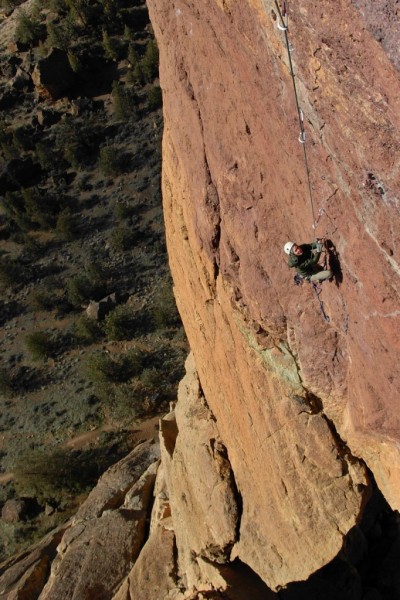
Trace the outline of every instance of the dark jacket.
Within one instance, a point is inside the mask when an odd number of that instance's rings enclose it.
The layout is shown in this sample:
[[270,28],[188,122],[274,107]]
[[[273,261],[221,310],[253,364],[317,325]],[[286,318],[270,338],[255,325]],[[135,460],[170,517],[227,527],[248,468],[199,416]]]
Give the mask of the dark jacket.
[[302,255],[298,256],[293,253],[289,254],[288,266],[296,268],[297,273],[299,273],[302,277],[306,277],[310,276],[315,273],[315,267],[321,255],[321,251],[314,253],[313,251],[317,250],[318,246],[317,242],[313,242],[310,244],[303,244],[298,246],[304,251]]

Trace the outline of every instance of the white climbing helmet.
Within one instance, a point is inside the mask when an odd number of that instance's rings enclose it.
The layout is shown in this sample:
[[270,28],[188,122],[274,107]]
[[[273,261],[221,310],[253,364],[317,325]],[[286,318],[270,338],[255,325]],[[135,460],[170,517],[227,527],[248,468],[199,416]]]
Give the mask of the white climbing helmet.
[[292,247],[296,244],[293,242],[289,241],[285,243],[284,248],[284,252],[289,255],[292,249]]

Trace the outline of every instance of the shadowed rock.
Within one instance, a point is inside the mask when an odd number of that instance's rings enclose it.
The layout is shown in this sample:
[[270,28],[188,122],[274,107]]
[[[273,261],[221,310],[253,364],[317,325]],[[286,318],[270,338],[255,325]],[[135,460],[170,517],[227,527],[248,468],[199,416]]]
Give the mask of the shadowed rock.
[[0,174],[0,194],[4,194],[8,191],[14,191],[18,190],[22,187],[27,187],[41,174],[41,169],[39,165],[34,163],[30,157],[22,159],[12,159],[5,165]]
[[68,57],[67,53],[57,48],[52,48],[47,57],[40,60],[34,69],[32,75],[32,79],[40,96],[46,98],[57,99],[63,96],[74,84],[76,80],[75,75],[69,63]]

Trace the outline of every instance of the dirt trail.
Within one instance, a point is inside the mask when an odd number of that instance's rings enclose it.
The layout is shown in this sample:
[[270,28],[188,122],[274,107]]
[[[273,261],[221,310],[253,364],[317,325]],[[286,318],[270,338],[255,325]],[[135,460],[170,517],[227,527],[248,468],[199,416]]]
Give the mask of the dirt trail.
[[[103,432],[117,431],[120,428],[116,425],[109,423],[90,431],[80,434],[64,443],[64,447],[76,450],[82,449],[92,443],[96,443]],[[134,443],[138,443],[140,441],[148,440],[158,435],[158,423],[161,416],[155,416],[138,424],[132,430]],[[0,474],[0,485],[3,485],[14,479],[14,475],[11,471],[6,473]]]
[[[111,423],[107,423],[100,427],[87,432],[85,432],[67,441],[63,446],[76,450],[81,449],[90,444],[98,441],[101,433],[105,432],[118,431],[119,426]],[[131,430],[134,435],[134,441],[136,442],[140,440],[147,440],[157,435],[157,428],[160,417],[156,416],[136,425],[137,426]]]

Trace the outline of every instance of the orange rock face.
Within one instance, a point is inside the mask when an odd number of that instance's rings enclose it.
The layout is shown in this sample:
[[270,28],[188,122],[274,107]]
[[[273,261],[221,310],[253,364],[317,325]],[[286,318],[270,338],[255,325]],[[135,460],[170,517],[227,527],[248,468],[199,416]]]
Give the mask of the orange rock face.
[[[291,4],[289,33],[299,101],[304,113],[307,152],[317,225],[314,231],[302,145],[298,143],[298,122],[283,33],[276,28],[275,2],[264,0],[176,0],[148,0],[149,8],[159,44],[165,119],[163,185],[167,239],[177,301],[193,351],[202,392],[216,422],[219,437],[226,448],[243,505],[239,531],[232,555],[247,563],[274,589],[292,580],[304,579],[338,553],[345,535],[358,518],[367,497],[368,484],[363,461],[368,465],[392,508],[399,508],[400,465],[399,340],[399,162],[400,86],[397,69],[365,26],[361,15],[351,3],[304,0]],[[337,253],[335,282],[324,282],[321,297],[330,320],[326,322],[308,283],[296,289],[282,249],[286,240],[308,242],[316,235],[333,240]]]

